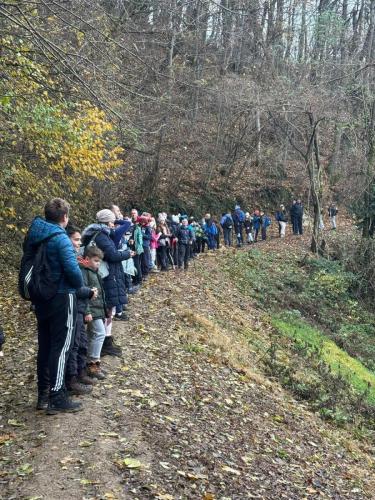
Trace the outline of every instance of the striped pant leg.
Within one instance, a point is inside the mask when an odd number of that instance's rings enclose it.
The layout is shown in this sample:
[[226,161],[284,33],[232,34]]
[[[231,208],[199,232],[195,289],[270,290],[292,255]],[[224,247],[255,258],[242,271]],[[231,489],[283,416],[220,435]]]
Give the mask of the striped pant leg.
[[74,332],[76,324],[77,312],[77,305],[75,293],[67,293],[65,294],[58,294],[49,302],[50,312],[49,320],[50,342],[50,347],[48,361],[50,384],[50,389],[51,393],[55,393],[65,388],[65,378],[67,362],[73,339]]

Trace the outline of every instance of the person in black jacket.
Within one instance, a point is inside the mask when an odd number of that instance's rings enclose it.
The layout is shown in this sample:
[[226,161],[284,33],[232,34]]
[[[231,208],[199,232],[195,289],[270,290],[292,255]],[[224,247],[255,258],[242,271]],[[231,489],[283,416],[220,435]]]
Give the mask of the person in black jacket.
[[[88,343],[84,319],[87,304],[89,300],[97,296],[97,289],[83,286],[76,291],[77,301],[77,318],[76,327],[74,333],[72,345],[67,362],[66,383],[68,391],[75,395],[82,395],[91,392],[93,383],[91,378],[86,375],[87,347]],[[75,250],[78,255],[81,245],[81,234],[79,229],[74,226],[68,226],[66,230]]]
[[3,355],[2,347],[5,341],[5,335],[2,327],[0,324],[0,356],[4,356]]
[[301,200],[299,199],[298,199],[294,207],[295,220],[296,228],[296,234],[302,235],[303,233],[303,214],[304,208]]
[[328,208],[328,213],[331,225],[332,230],[336,230],[337,227],[336,222],[336,218],[338,211],[338,210],[335,204],[331,203],[329,207]]
[[287,212],[284,206],[285,205],[280,205],[280,209],[276,212],[276,216],[275,217],[278,223],[279,227],[279,235],[282,239],[283,238],[285,237],[286,227],[288,221],[288,217]]
[[177,232],[178,246],[178,268],[188,270],[188,264],[190,253],[190,246],[193,241],[193,237],[192,230],[188,226],[188,222],[187,218],[183,218],[181,222],[181,226],[179,228]]
[[122,263],[122,261],[134,256],[135,252],[128,250],[118,250],[113,240],[113,229],[115,220],[115,216],[111,210],[107,209],[102,209],[96,215],[98,224],[92,224],[85,229],[83,233],[83,245],[86,246],[92,241],[101,249],[104,254],[104,262],[107,268],[106,276],[103,279],[103,285],[106,298],[107,313],[108,317],[106,321],[106,336],[102,350],[102,355],[121,356],[121,348],[114,343],[112,335],[112,317],[115,313],[116,306],[127,303],[125,279]]
[[290,218],[292,226],[293,234],[296,235],[298,234],[298,228],[296,214],[296,204],[297,202],[294,198],[289,209],[290,214]]

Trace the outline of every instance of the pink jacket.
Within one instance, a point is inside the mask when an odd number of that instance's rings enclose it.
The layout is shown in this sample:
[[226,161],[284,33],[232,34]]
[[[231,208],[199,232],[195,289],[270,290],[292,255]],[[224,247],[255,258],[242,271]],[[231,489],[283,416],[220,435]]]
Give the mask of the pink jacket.
[[158,242],[161,233],[157,234],[153,229],[152,232],[150,247],[152,249],[157,249],[159,246]]

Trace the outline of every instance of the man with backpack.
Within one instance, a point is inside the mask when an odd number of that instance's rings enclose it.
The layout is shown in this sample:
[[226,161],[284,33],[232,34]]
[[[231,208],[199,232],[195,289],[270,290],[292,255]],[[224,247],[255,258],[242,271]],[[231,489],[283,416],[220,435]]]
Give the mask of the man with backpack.
[[74,412],[81,409],[81,404],[69,399],[65,386],[65,376],[67,360],[75,327],[77,312],[76,290],[83,286],[83,280],[72,244],[65,230],[68,223],[70,206],[64,199],[54,198],[45,205],[45,219],[37,217],[33,220],[24,243],[24,256],[21,263],[20,276],[20,291],[22,296],[31,300],[35,307],[38,330],[38,348],[37,363],[38,395],[37,410],[47,409],[47,414],[55,414],[61,412]]
[[225,246],[231,246],[232,242],[232,238],[233,220],[230,211],[225,212],[227,213],[223,213],[220,223],[222,227],[224,236],[224,242]]
[[245,214],[239,205],[236,205],[235,208],[232,219],[233,219],[234,227],[237,238],[237,247],[241,247],[243,243],[243,226],[245,219]]

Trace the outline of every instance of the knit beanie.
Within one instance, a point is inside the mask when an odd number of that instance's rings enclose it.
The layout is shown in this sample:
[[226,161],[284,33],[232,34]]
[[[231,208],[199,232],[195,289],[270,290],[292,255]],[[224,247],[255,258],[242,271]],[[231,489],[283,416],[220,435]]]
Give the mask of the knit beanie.
[[107,209],[103,209],[99,211],[98,211],[96,215],[96,218],[98,222],[102,223],[115,222],[116,218],[114,214],[111,210]]

